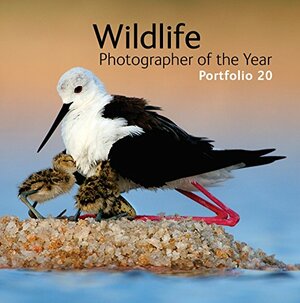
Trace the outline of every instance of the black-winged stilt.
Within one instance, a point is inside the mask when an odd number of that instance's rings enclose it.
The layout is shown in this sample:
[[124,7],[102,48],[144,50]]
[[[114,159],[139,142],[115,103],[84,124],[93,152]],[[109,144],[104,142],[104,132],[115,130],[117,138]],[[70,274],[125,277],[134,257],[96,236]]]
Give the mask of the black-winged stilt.
[[[111,95],[107,93],[102,82],[90,71],[80,67],[75,67],[63,74],[58,83],[57,90],[63,101],[63,106],[52,126],[38,150],[39,152],[62,120],[62,135],[66,150],[75,160],[77,169],[83,176],[90,177],[94,175],[98,161],[104,161],[109,160],[111,167],[119,174],[118,187],[122,193],[136,188],[157,189],[176,189],[185,195],[215,212],[217,216],[212,218],[194,217],[195,220],[202,219],[207,222],[233,226],[239,221],[239,216],[210,194],[202,187],[213,185],[229,178],[231,170],[248,167],[268,164],[285,157],[279,156],[265,156],[275,149],[249,150],[236,149],[228,150],[216,150],[207,138],[192,136],[178,126],[172,121],[158,113],[159,107],[148,105],[147,101],[140,98]],[[190,192],[194,190],[199,190],[211,200],[213,204]]]

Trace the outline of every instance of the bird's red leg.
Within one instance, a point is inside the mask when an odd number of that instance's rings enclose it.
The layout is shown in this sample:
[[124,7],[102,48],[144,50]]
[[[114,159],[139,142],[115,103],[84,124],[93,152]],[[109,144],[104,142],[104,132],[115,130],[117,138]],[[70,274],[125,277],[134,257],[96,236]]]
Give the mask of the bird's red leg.
[[228,213],[224,210],[204,199],[191,192],[179,189],[176,189],[177,191],[191,199],[197,203],[200,204],[206,208],[207,208],[215,213],[216,213],[217,217],[225,219],[228,218]]
[[228,218],[217,218],[216,216],[217,221],[212,223],[215,223],[221,225],[234,226],[239,222],[240,218],[239,214],[234,211],[223,203],[218,199],[210,193],[202,186],[197,182],[193,181],[192,184],[195,187],[200,191],[206,196],[220,208],[228,214]]
[[136,216],[135,219],[140,220],[147,220],[158,221],[164,219],[180,220],[186,218],[190,218],[195,221],[203,221],[209,224],[214,224],[230,226],[234,226],[238,223],[240,218],[238,214],[228,207],[223,203],[206,190],[203,186],[196,182],[192,182],[192,185],[195,187],[217,205],[215,205],[194,194],[190,192],[176,189],[181,193],[190,198],[196,202],[211,210],[216,213],[217,216],[213,217],[203,217],[175,216]]

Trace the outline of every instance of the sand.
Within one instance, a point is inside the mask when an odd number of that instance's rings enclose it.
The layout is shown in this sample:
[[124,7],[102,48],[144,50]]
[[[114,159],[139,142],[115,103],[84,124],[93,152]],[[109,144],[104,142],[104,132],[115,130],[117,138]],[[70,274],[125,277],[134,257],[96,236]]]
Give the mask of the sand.
[[187,220],[178,221],[164,220],[157,222],[130,221],[125,219],[103,221],[99,223],[92,219],[80,220],[76,222],[71,222],[64,219],[48,218],[44,220],[30,219],[22,221],[15,217],[6,216],[0,218],[0,268],[28,268],[41,270],[56,269],[61,270],[105,268],[109,269],[116,268],[124,269],[141,268],[163,268],[188,271],[199,270],[232,269],[236,268],[265,270],[274,269],[294,269],[275,259],[273,255],[269,256],[260,249],[255,250],[245,243],[234,240],[233,236],[226,232],[223,227]]

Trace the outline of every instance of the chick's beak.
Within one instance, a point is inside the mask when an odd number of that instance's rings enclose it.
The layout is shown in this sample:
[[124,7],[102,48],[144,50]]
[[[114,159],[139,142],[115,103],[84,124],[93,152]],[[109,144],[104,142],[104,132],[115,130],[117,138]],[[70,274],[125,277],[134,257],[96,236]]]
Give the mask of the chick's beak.
[[44,139],[37,151],[38,152],[40,151],[47,142],[62,120],[68,112],[69,110],[69,108],[72,103],[67,103],[69,104],[63,104],[63,105],[54,122]]

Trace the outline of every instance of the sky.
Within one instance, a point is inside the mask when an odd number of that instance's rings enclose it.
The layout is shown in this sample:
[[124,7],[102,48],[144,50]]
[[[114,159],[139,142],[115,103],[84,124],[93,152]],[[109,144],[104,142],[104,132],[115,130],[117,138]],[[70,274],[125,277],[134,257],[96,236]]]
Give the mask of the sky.
[[[299,9],[298,1],[208,1],[88,1],[0,1],[0,20],[1,50],[0,89],[1,191],[0,215],[10,214],[26,218],[27,211],[17,198],[17,186],[31,173],[50,166],[52,157],[65,148],[58,130],[38,155],[36,151],[62,104],[56,90],[57,82],[62,73],[74,66],[82,66],[91,70],[102,80],[110,93],[147,98],[152,105],[162,106],[164,114],[192,134],[212,138],[216,148],[237,148],[254,149],[275,147],[277,155],[286,155],[286,159],[267,166],[236,171],[235,178],[212,190],[215,195],[226,202],[241,215],[241,222],[230,231],[238,238],[293,262],[299,262],[299,251],[292,246],[299,241],[299,194],[300,168],[299,153],[300,149],[299,118],[300,107],[299,96]],[[150,30],[152,23],[162,23],[173,28],[180,22],[185,23],[184,32],[196,31],[201,34],[200,49],[190,49],[183,44],[180,49],[126,49],[123,42],[115,50],[108,44],[100,51],[92,26],[95,22],[101,30],[109,23],[115,29],[121,24],[131,26],[138,22],[141,32]],[[206,215],[205,210],[182,197],[176,192],[156,192],[138,191],[127,194],[128,198],[140,213],[155,214],[161,212],[189,215]],[[99,52],[109,52],[117,56],[169,56],[172,52],[179,56],[206,56],[210,51],[214,59],[210,65],[199,66],[194,62],[191,66],[153,67],[143,69],[139,67],[99,65]],[[253,73],[253,81],[215,81],[199,80],[198,75],[200,70],[212,73],[223,71]],[[40,211],[55,214],[65,207],[72,213],[76,187],[72,193],[42,206]],[[243,53],[259,57],[272,57],[269,66],[246,66]],[[215,56],[223,53],[229,56],[237,56],[240,64],[219,66],[215,61]],[[272,79],[259,82],[256,78],[259,70],[272,72]]]

